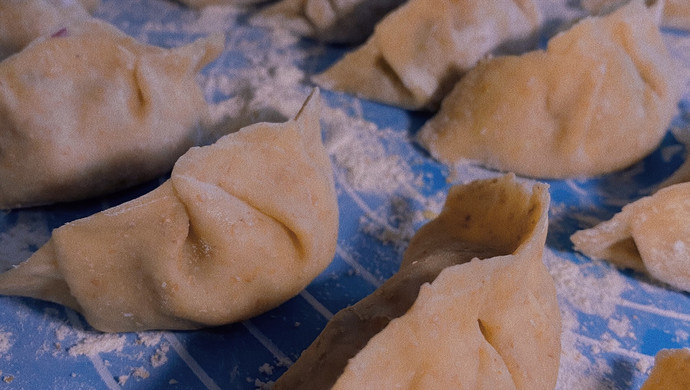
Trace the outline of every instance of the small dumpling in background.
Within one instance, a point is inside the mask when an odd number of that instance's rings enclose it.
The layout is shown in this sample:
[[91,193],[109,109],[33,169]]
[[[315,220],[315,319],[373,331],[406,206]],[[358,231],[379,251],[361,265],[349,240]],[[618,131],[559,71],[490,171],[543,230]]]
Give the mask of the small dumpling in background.
[[433,109],[459,78],[483,57],[495,51],[519,51],[531,46],[534,37],[541,24],[541,15],[532,0],[506,0],[484,1],[462,0],[411,0],[389,14],[375,26],[374,33],[364,45],[346,55],[323,73],[314,77],[315,81],[324,88],[342,91],[407,109]]
[[682,183],[663,188],[651,196],[642,198],[626,206],[610,220],[601,223],[589,229],[581,230],[571,236],[571,240],[574,244],[574,249],[592,258],[607,260],[618,266],[648,273],[654,278],[684,291],[690,291],[690,226],[687,222],[690,218],[690,183]]
[[655,357],[655,363],[648,378],[639,389],[642,390],[685,390],[690,389],[690,349],[685,348],[679,349],[663,349],[658,352]]
[[[652,3],[663,3],[661,23],[663,26],[676,28],[690,30],[690,1],[686,0],[653,0]],[[581,0],[580,5],[589,12],[595,14],[603,13],[620,6],[630,0]]]
[[25,262],[0,275],[0,294],[26,296],[60,303],[81,312],[93,327],[102,331],[139,331],[149,329],[190,329],[223,324],[250,318],[274,307],[297,294],[332,261],[335,251],[338,227],[338,209],[330,160],[321,142],[319,95],[315,91],[295,119],[281,124],[258,123],[225,136],[212,145],[192,148],[176,162],[170,179],[153,191],[139,198],[55,229],[50,240]]
[[224,46],[224,38],[219,34],[176,49],[165,49],[140,43],[107,23],[93,19],[71,25],[58,36],[37,40],[20,52],[0,62],[0,203],[0,209],[5,209],[81,199],[121,189],[153,178],[169,171],[177,158],[200,141],[202,124],[206,119],[208,108],[203,92],[196,81],[197,72],[220,54]]
[[517,181],[513,174],[498,178],[482,180],[451,188],[441,214],[418,230],[405,253],[399,271],[368,297],[336,314],[313,343],[274,385],[274,390],[337,389],[436,389],[480,388],[554,389],[559,369],[561,322],[554,283],[542,259],[548,224],[549,193],[546,184],[535,184],[530,187]]
[[21,50],[38,37],[55,33],[76,21],[90,17],[89,13],[94,11],[100,5],[100,0],[4,0],[0,2],[0,59]]
[[346,44],[359,44],[366,40],[372,33],[375,25],[387,14],[405,2],[406,0],[282,0],[261,11],[252,20],[254,24],[269,27],[275,26],[287,29],[297,34],[324,42]]
[[440,111],[421,128],[418,139],[436,159],[450,166],[470,162],[527,176],[545,178],[563,178],[603,174],[627,167],[644,157],[658,146],[676,112],[681,90],[678,82],[678,68],[666,49],[657,25],[656,9],[648,9],[641,0],[636,0],[607,16],[587,18],[550,40],[546,50],[533,51],[520,56],[497,57],[482,62],[467,74],[444,100]]

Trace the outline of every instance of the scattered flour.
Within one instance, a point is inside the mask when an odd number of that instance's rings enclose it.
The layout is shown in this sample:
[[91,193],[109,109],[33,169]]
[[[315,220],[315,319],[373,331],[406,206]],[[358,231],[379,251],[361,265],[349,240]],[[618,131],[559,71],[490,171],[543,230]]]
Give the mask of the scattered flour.
[[68,349],[69,356],[90,355],[112,352],[121,352],[126,343],[126,336],[118,334],[104,333],[93,334],[84,332],[81,332],[83,337],[73,346]]

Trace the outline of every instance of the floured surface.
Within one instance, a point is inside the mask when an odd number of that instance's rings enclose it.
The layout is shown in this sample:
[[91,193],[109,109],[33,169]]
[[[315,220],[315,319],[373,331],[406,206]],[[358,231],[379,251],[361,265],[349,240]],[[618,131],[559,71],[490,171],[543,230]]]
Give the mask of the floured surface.
[[[402,252],[416,228],[439,212],[449,185],[498,174],[470,165],[450,173],[410,141],[428,117],[324,90],[323,137],[334,166],[341,215],[340,234],[335,260],[303,293],[271,312],[242,323],[193,332],[154,332],[119,334],[103,338],[88,328],[78,314],[59,306],[22,298],[0,297],[0,383],[7,388],[102,389],[262,389],[278,378],[318,334],[332,314],[364,297],[398,269]],[[626,170],[595,179],[551,181],[551,214],[544,261],[555,279],[563,320],[563,348],[558,389],[626,389],[639,387],[647,375],[659,349],[690,346],[690,296],[638,275],[574,253],[568,237],[575,231],[608,219],[625,204],[650,193],[685,160],[685,145],[690,129],[690,34],[665,29],[664,40],[683,67],[684,97],[672,126],[662,145],[648,158]],[[196,12],[164,0],[105,0],[96,13],[138,39],[171,48],[216,31],[227,31],[226,50],[217,62],[203,70],[199,80],[209,101],[214,119],[234,118],[225,129],[235,129],[262,120],[281,122],[294,115],[312,88],[308,76],[324,70],[346,50],[302,41],[286,33],[250,27],[245,18],[246,10],[230,7],[215,7]],[[4,270],[25,259],[47,240],[52,228],[135,197],[157,186],[164,177],[124,193],[78,203],[0,213],[0,266]],[[547,20],[566,20],[580,12],[561,1],[548,3]],[[554,24],[547,24],[551,34],[559,28]]]

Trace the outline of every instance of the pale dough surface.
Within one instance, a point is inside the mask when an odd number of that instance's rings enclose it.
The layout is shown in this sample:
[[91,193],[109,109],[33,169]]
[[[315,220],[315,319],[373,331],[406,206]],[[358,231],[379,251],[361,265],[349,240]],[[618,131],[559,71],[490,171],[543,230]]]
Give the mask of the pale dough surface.
[[684,348],[682,349],[666,349],[659,351],[655,357],[655,364],[648,378],[641,387],[640,390],[685,390],[690,389],[690,349]]
[[[683,29],[690,29],[690,1],[686,0],[657,0],[656,2],[661,2],[663,1],[664,5],[662,13],[662,23],[664,26]],[[630,0],[581,0],[580,4],[585,9],[593,13],[598,13],[610,8],[619,6]]]
[[220,54],[224,46],[224,39],[219,34],[178,48],[166,49],[140,43],[109,24],[94,18],[71,24],[61,36],[37,40],[18,53],[0,62],[0,183],[0,209],[21,207],[82,199],[124,188],[153,178],[169,171],[178,157],[200,141],[208,109],[203,93],[196,80],[197,72]]
[[442,214],[416,232],[404,256],[400,270],[373,293],[356,304],[337,313],[314,342],[276,383],[274,389],[419,389],[492,388],[551,389],[555,386],[559,363],[561,324],[554,283],[542,261],[542,253],[547,232],[549,196],[547,186],[539,183],[530,188],[516,181],[513,174],[499,178],[477,181],[450,189]]
[[450,166],[470,162],[531,177],[550,178],[582,177],[603,174],[627,167],[648,154],[658,146],[675,114],[681,86],[678,82],[678,69],[664,46],[655,17],[657,10],[646,8],[641,0],[636,0],[607,16],[586,18],[550,40],[546,49],[515,56],[496,57],[482,62],[465,76],[444,100],[440,111],[423,126],[417,139],[434,157]]
[[483,57],[510,42],[516,51],[530,46],[531,38],[541,24],[541,14],[532,0],[499,0],[488,2],[465,0],[411,0],[389,14],[375,26],[374,33],[362,46],[346,55],[323,73],[313,79],[322,87],[355,94],[361,97],[386,103],[408,109],[433,109],[460,77]]
[[246,319],[272,308],[297,294],[330,263],[334,255],[338,228],[338,210],[330,161],[321,142],[319,95],[315,91],[295,120],[280,124],[259,123],[230,134],[210,146],[192,148],[176,162],[170,180],[142,197],[55,229],[50,240],[25,262],[0,276],[0,294],[27,296],[61,303],[82,313],[91,326],[102,331],[139,331],[149,329],[189,329],[223,324]]
[[690,217],[690,183],[670,185],[651,196],[642,198],[626,206],[612,218],[589,229],[579,231],[572,235],[571,240],[577,250],[592,258],[608,260],[621,267],[634,269],[641,272],[646,272],[655,278],[681,290],[690,291],[690,227],[687,222]]

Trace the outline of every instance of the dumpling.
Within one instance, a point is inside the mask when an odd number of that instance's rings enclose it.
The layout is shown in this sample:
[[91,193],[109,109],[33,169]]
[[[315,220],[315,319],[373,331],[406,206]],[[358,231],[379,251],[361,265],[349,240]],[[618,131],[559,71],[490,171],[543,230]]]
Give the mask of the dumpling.
[[406,0],[282,0],[263,10],[253,19],[253,23],[264,26],[279,25],[300,35],[330,43],[353,44],[358,44],[366,40],[371,34],[377,22],[394,9],[403,4]]
[[690,227],[687,222],[690,217],[690,183],[682,183],[663,188],[651,196],[642,198],[626,206],[611,219],[589,229],[581,230],[570,236],[575,249],[592,258],[607,260],[621,267],[649,273],[653,277],[681,290],[690,291]]
[[450,0],[411,0],[389,14],[376,25],[374,33],[364,45],[350,53],[314,79],[322,87],[351,93],[370,99],[409,109],[425,109],[434,108],[462,74],[471,68],[484,56],[499,49],[524,49],[542,23],[540,13],[532,0],[498,0],[494,1]]
[[468,161],[526,176],[545,178],[562,178],[603,174],[627,167],[655,149],[661,141],[676,110],[676,104],[681,94],[676,65],[665,48],[654,17],[656,10],[646,8],[641,0],[636,0],[607,16],[587,18],[550,40],[545,51],[533,51],[520,56],[499,57],[484,61],[468,73],[444,100],[440,111],[423,126],[418,135],[418,141],[437,159],[450,166]]
[[206,121],[208,106],[196,79],[197,72],[222,52],[225,40],[219,34],[176,49],[165,49],[139,43],[107,23],[92,19],[81,23],[71,25],[63,34],[34,42],[22,51],[0,62],[0,203],[0,209],[14,208],[87,198],[148,180],[169,171],[177,158],[202,138],[201,124]]
[[197,8],[202,8],[207,6],[230,5],[249,5],[261,3],[268,1],[269,0],[178,0],[182,3],[190,7]]
[[690,349],[686,348],[680,349],[664,349],[659,351],[655,357],[655,364],[648,378],[639,389],[642,390],[686,390],[690,388]]
[[499,178],[482,180],[451,188],[441,214],[416,233],[404,255],[400,270],[373,293],[356,304],[337,313],[314,342],[274,385],[273,389],[431,389],[486,388],[554,389],[559,368],[561,324],[554,283],[542,260],[548,222],[549,193],[546,184],[536,184],[529,188],[515,180],[512,174]]
[[170,179],[153,191],[139,198],[55,229],[50,240],[25,262],[0,275],[0,294],[26,296],[60,303],[81,312],[93,327],[102,331],[139,331],[149,329],[189,329],[228,323],[249,318],[276,306],[295,295],[329,264],[334,256],[338,226],[338,210],[330,161],[321,142],[319,95],[315,92],[294,120],[281,124],[258,123],[225,136],[212,145],[192,148],[177,161]]
[[[690,2],[687,0],[655,0],[654,2],[663,3],[662,25],[669,27],[684,29],[690,29]],[[621,5],[630,0],[581,0],[580,5],[586,10],[595,14],[601,13]]]
[[88,12],[92,12],[100,5],[100,0],[81,0],[77,1],[55,0],[2,0],[0,4],[0,59],[19,51],[36,38],[56,33],[75,21],[90,17]]

